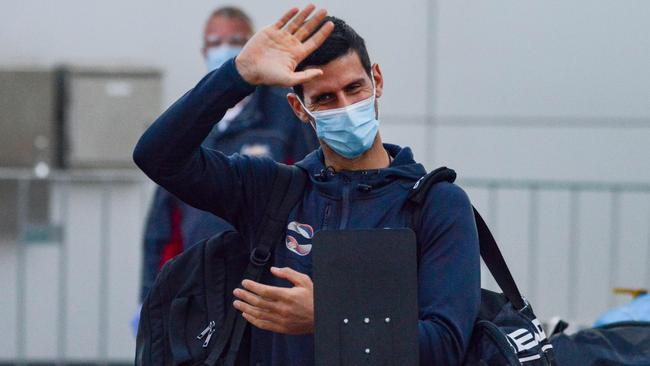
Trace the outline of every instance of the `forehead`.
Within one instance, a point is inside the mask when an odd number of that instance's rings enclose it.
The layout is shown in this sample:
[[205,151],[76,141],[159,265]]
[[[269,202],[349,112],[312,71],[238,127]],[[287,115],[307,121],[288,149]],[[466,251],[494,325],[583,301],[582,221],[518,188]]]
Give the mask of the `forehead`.
[[366,72],[357,53],[351,50],[349,53],[334,60],[325,65],[319,66],[310,66],[305,69],[316,68],[320,68],[323,72],[323,74],[303,84],[303,93],[305,97],[309,97],[328,92],[335,92],[347,86],[348,84],[361,78],[368,80],[370,79]]
[[241,19],[222,16],[214,16],[209,19],[205,27],[204,36],[215,35],[222,37],[229,37],[235,35],[249,35],[252,30],[246,22]]

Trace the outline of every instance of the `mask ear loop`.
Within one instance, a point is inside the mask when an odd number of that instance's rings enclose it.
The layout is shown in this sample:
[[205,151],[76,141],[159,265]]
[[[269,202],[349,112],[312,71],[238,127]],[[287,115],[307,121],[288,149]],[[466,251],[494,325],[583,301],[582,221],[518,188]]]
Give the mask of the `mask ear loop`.
[[309,117],[309,122],[313,129],[316,131],[315,121],[315,117],[314,116],[306,107],[301,99],[298,95],[294,93],[294,94],[298,100],[303,110],[310,118]]
[[375,119],[379,120],[379,109],[378,105],[376,101],[376,87],[374,79],[374,73],[371,68],[370,74],[370,78],[373,88],[373,96],[372,94],[373,101],[373,106],[375,109]]

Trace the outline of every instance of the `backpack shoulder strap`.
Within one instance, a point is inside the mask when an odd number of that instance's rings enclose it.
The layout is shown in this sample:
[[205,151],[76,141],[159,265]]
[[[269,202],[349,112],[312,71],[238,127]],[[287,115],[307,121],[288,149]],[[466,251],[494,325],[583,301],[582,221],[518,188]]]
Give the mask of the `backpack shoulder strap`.
[[278,164],[278,169],[271,192],[260,227],[255,246],[251,254],[251,260],[257,263],[268,262],[270,254],[280,235],[284,232],[287,219],[292,209],[298,201],[303,195],[305,186],[307,181],[307,175],[299,167],[282,164]]
[[[487,267],[504,294],[517,310],[522,309],[526,306],[526,302],[522,296],[516,284],[501,252],[494,238],[487,225],[475,207],[472,206],[478,234],[480,250],[480,254]],[[445,181],[453,183],[457,176],[453,170],[445,167],[440,167],[424,176],[417,182],[409,193],[408,200],[408,204],[412,206],[411,221],[411,226],[417,233],[422,219],[422,209],[427,195],[432,186],[437,183]]]
[[[287,219],[293,207],[303,195],[307,180],[307,174],[297,167],[278,163],[278,167],[269,198],[261,223],[259,232],[257,236],[256,243],[251,252],[250,259],[242,280],[247,279],[259,281],[263,273],[267,270],[273,248],[278,239],[285,229]],[[238,355],[240,346],[248,323],[231,304],[228,304],[226,319],[222,331],[203,364],[212,366],[221,360],[224,365],[234,365]]]
[[452,183],[456,180],[456,173],[451,169],[444,167],[440,167],[426,174],[419,179],[408,193],[407,202],[408,208],[410,225],[417,234],[421,222],[422,212],[422,208],[429,191],[433,185],[444,181]]
[[480,250],[480,254],[487,267],[504,294],[516,309],[519,310],[526,308],[527,304],[519,290],[500,250],[494,238],[487,225],[477,210],[473,206],[473,210],[478,232]]

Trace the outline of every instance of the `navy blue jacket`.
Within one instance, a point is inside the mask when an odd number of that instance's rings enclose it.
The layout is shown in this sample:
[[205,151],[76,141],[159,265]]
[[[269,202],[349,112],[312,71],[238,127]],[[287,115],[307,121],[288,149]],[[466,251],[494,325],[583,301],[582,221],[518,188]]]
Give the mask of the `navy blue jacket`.
[[[254,236],[278,165],[270,159],[237,155],[228,156],[218,151],[201,147],[201,142],[227,109],[252,92],[255,88],[242,80],[231,59],[223,67],[209,74],[170,108],[145,132],[135,149],[134,159],[139,167],[155,181],[191,205],[214,213],[230,222],[246,237]],[[425,201],[422,222],[417,236],[420,259],[418,270],[419,334],[421,365],[453,365],[461,363],[480,303],[480,274],[478,239],[470,201],[458,186],[448,183],[434,185]],[[320,148],[295,165],[305,170],[310,176],[303,198],[293,209],[288,221],[286,244],[277,249],[273,261],[275,266],[288,266],[307,274],[312,273],[309,240],[313,233],[324,228],[364,228],[405,227],[407,223],[403,207],[408,191],[425,172],[423,166],[415,162],[410,149],[387,144],[386,148],[393,158],[391,165],[385,169],[327,174]],[[258,362],[263,365],[313,365],[313,335],[291,336],[252,329],[253,363]],[[290,284],[273,278],[266,278],[267,283],[284,286]]]
[[[215,126],[201,145],[207,148],[217,149],[228,155],[238,153],[268,156],[279,162],[291,164],[303,159],[307,154],[318,147],[318,141],[311,126],[302,123],[294,114],[286,99],[286,94],[291,90],[284,88],[261,87],[256,89],[240,113],[222,130]],[[156,277],[164,261],[168,260],[170,256],[188,248],[203,239],[214,235],[231,226],[226,221],[212,214],[195,208],[184,203],[161,187],[157,187],[149,210],[144,233],[144,242],[141,300],[146,296]]]

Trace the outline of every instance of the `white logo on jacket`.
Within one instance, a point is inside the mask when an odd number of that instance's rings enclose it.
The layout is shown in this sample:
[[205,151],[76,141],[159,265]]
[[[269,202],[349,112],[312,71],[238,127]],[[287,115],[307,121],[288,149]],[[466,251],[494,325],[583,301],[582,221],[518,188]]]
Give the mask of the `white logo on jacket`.
[[287,234],[285,242],[287,249],[301,256],[306,256],[311,252],[312,246],[311,241],[305,244],[300,244],[296,238],[297,234],[304,238],[311,240],[313,238],[314,232],[313,228],[309,224],[304,224],[294,221],[293,221],[288,224],[287,228],[290,232]]
[[254,143],[256,144],[244,144],[239,152],[244,155],[260,157],[263,156],[271,156],[270,145],[264,144]]

